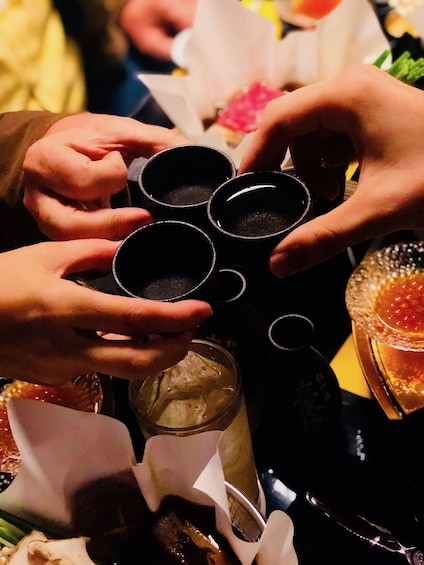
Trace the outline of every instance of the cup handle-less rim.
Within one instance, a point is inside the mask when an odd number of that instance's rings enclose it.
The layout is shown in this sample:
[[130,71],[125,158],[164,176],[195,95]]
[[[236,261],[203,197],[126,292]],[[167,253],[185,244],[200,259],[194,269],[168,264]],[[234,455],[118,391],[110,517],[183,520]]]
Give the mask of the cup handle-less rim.
[[[269,239],[282,238],[303,223],[312,217],[313,201],[312,194],[302,179],[301,179],[294,173],[286,171],[267,170],[265,171],[251,171],[238,175],[227,180],[218,187],[211,196],[207,205],[207,213],[209,221],[213,228],[226,237],[235,240],[248,242],[251,241],[265,241]],[[215,208],[217,199],[225,188],[232,183],[238,182],[242,179],[250,177],[261,178],[265,178],[271,175],[275,175],[291,179],[301,187],[304,193],[305,201],[304,209],[301,215],[289,226],[277,232],[263,235],[249,236],[230,232],[221,225],[216,217]]]

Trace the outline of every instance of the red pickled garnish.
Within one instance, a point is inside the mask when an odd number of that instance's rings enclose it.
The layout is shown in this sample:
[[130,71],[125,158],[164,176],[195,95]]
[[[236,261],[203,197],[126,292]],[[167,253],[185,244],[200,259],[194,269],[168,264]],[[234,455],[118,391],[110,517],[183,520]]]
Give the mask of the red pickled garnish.
[[249,133],[256,130],[259,126],[263,111],[266,105],[272,100],[285,94],[285,91],[279,90],[269,87],[262,83],[258,82],[252,84],[248,90],[239,94],[232,99],[216,120],[216,123],[235,131]]

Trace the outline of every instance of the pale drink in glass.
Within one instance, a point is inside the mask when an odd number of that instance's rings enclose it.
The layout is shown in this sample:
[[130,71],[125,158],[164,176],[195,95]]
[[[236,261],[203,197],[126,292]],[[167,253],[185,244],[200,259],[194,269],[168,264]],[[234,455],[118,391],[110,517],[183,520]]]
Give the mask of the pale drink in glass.
[[148,377],[145,381],[133,381],[130,385],[130,400],[141,429],[146,440],[153,435],[162,434],[182,436],[213,430],[223,430],[223,435],[219,448],[225,479],[239,489],[256,504],[258,505],[260,492],[252,445],[249,425],[238,366],[228,351],[214,343],[203,340],[194,340],[187,356],[179,363],[157,375]]

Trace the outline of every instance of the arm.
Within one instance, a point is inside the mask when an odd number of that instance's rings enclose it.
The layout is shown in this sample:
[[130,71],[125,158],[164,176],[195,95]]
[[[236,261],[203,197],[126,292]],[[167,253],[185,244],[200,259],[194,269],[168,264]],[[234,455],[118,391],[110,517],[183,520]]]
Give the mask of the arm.
[[355,159],[359,162],[361,173],[355,193],[345,202],[328,213],[318,217],[298,228],[276,246],[270,258],[270,266],[275,275],[283,277],[328,259],[347,247],[374,237],[400,230],[422,228],[424,223],[424,138],[422,134],[424,126],[424,92],[403,83],[371,65],[362,65],[348,68],[327,81],[300,89],[270,103],[264,113],[263,120],[242,160],[240,170],[278,168],[289,146],[295,168],[313,190],[330,199],[335,198],[338,190],[332,168]]
[[[0,374],[6,378],[14,378],[54,385],[63,384],[72,377],[96,371],[126,379],[141,378],[170,366],[182,359],[187,352],[196,327],[212,313],[207,303],[196,301],[183,301],[173,304],[111,295],[84,287],[66,279],[70,274],[89,269],[109,270],[112,258],[118,244],[110,241],[91,239],[65,242],[47,242],[0,254],[0,268],[2,275],[0,310]],[[156,339],[147,339],[150,334],[158,334]]]
[[45,239],[30,214],[23,206],[22,202],[24,186],[23,164],[26,152],[30,145],[43,136],[49,127],[65,115],[45,112],[30,111],[0,113],[0,251],[12,248]]
[[193,25],[198,0],[127,0],[120,13],[120,24],[134,45],[140,52],[166,61],[171,59],[171,48],[174,36],[179,32]]
[[26,152],[33,143],[42,137],[51,125],[66,115],[37,111],[21,111],[0,114],[0,169],[2,173],[0,177],[0,200],[9,206],[15,208],[22,202],[23,186],[23,164]]

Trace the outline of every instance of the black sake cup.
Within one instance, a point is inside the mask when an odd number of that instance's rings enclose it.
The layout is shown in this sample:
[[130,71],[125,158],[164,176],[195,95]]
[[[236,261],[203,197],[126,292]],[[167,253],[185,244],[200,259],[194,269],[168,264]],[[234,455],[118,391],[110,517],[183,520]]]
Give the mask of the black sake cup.
[[236,167],[231,158],[223,151],[209,146],[199,145],[182,145],[165,149],[156,154],[142,164],[138,174],[138,186],[135,191],[134,204],[144,208],[151,212],[155,220],[175,219],[189,222],[202,228],[208,227],[207,212],[207,202],[215,189],[236,174]]
[[195,299],[208,300],[213,292],[217,263],[217,254],[214,244],[209,236],[199,228],[186,222],[169,220],[150,223],[140,228],[125,238],[116,251],[113,259],[112,270],[115,285],[118,293],[127,296],[170,302],[186,299]]
[[212,227],[212,236],[217,246],[218,252],[226,263],[246,267],[266,267],[271,250],[292,231],[312,217],[313,200],[310,192],[304,182],[291,173],[276,171],[264,171],[260,172],[250,172],[233,177],[216,189],[209,200],[207,208],[208,219]]

